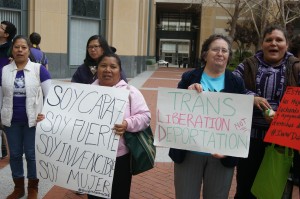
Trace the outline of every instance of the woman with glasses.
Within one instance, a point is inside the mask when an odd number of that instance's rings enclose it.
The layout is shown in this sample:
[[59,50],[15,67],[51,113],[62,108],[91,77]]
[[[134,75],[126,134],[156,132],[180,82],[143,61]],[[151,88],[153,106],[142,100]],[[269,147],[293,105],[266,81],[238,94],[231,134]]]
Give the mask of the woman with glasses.
[[97,73],[96,75],[97,69],[97,62],[100,56],[102,56],[105,52],[105,54],[109,54],[112,53],[110,48],[106,40],[103,36],[99,35],[93,35],[88,39],[86,47],[86,57],[85,55],[84,63],[80,66],[79,66],[73,76],[71,81],[77,83],[90,84],[94,82],[97,78]]
[[[71,81],[72,82],[77,83],[90,84],[94,82],[97,78],[97,62],[100,56],[104,54],[109,54],[114,53],[116,52],[116,48],[112,47],[109,46],[106,40],[103,36],[99,35],[93,35],[88,39],[86,47],[86,56],[82,65],[78,67],[76,71],[73,75]],[[122,70],[121,77],[126,83],[127,81],[126,76],[124,72]]]
[[[2,21],[0,25],[0,70],[2,70],[3,66],[4,66],[10,63],[11,59],[9,53],[9,49],[11,48],[12,40],[16,34],[17,30],[15,26],[15,25],[8,21]],[[6,158],[8,154],[7,153],[7,145],[5,140],[5,136],[4,132],[2,128],[1,121],[0,124],[0,159]]]
[[2,67],[10,63],[10,61],[9,56],[10,58],[9,52],[10,47],[11,49],[12,39],[15,37],[17,30],[15,26],[15,25],[8,21],[2,21],[0,27],[0,69],[2,69]]
[[[201,186],[203,186],[203,199],[227,199],[228,197],[234,171],[234,167],[237,162],[237,158],[216,154],[212,154],[201,152],[188,151],[176,149],[170,149],[169,155],[175,163],[174,166],[174,179],[176,199],[200,199]],[[194,90],[198,92],[206,91],[215,92],[240,93],[244,93],[245,89],[242,79],[233,75],[226,67],[230,60],[232,55],[231,42],[226,36],[215,34],[209,37],[202,46],[200,62],[202,67],[184,73],[181,80],[178,85],[178,88],[185,89]]]

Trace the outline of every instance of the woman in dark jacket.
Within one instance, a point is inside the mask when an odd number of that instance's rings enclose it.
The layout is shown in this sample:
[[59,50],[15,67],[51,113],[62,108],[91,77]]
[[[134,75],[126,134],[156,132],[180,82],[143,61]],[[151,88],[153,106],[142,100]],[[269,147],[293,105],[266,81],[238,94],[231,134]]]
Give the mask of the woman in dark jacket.
[[[170,149],[169,155],[175,163],[174,166],[174,174],[176,198],[179,199],[191,199],[200,198],[201,185],[203,184],[203,195],[204,199],[212,198],[217,199],[223,199],[228,198],[229,191],[230,189],[235,166],[237,162],[237,158],[216,154],[212,154],[175,149]],[[222,35],[214,34],[207,39],[202,46],[201,55],[201,60],[202,67],[187,72],[182,75],[182,78],[178,85],[178,88],[195,90],[198,92],[206,91],[219,92],[236,93],[243,94],[245,90],[242,79],[233,75],[226,67],[229,62],[232,55],[231,44],[230,40],[226,37]]]
[[[294,154],[293,170],[294,185],[295,183],[298,187],[299,186],[300,180],[300,151],[295,151]],[[300,58],[300,34],[298,34],[291,40],[289,48],[289,52],[291,52],[295,57]],[[299,190],[299,198],[300,196],[300,188]]]
[[[86,56],[84,60],[84,63],[78,67],[76,71],[73,75],[71,81],[72,82],[76,83],[89,84],[93,83],[97,78],[97,64],[99,57],[100,57],[104,54],[109,54],[114,53],[116,52],[116,48],[112,47],[109,46],[108,43],[104,37],[100,35],[93,35],[88,39],[86,47]],[[126,77],[123,70],[122,70],[121,77],[126,83],[127,81]]]
[[86,47],[86,56],[82,65],[78,67],[76,71],[72,77],[71,81],[77,83],[90,84],[94,82],[97,78],[96,71],[97,73],[97,62],[100,56],[102,56],[105,52],[105,54],[109,54],[112,53],[110,48],[105,38],[100,35],[93,35],[88,39]]
[[[270,144],[263,141],[266,133],[275,114],[278,108],[287,86],[299,86],[300,67],[298,59],[288,52],[288,39],[286,29],[277,25],[269,25],[264,31],[261,46],[262,50],[258,51],[255,55],[246,59],[241,63],[237,67],[233,73],[243,79],[245,84],[248,95],[254,95],[254,105],[251,130],[250,145],[248,158],[244,158],[240,160],[237,166],[237,173],[236,177],[237,181],[237,186],[235,199],[255,199],[256,197],[251,193],[251,189],[258,170],[264,156],[265,147]],[[270,108],[274,111],[272,115],[264,114],[262,113]]]

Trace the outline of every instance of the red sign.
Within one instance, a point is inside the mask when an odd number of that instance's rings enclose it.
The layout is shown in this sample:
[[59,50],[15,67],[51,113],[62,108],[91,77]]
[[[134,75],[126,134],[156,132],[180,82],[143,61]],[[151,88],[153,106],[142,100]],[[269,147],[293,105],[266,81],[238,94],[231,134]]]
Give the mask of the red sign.
[[281,101],[275,116],[265,137],[264,141],[274,143],[280,145],[285,146],[299,150],[300,150],[300,87],[287,87],[286,91]]

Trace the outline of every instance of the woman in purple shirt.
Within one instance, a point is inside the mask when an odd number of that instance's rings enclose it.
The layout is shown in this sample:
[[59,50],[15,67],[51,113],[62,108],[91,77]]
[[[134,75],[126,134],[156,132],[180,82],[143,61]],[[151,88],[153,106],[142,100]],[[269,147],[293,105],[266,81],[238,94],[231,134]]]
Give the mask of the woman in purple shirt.
[[40,63],[41,64],[48,70],[48,59],[45,54],[40,48],[39,45],[41,41],[41,37],[39,33],[34,32],[30,34],[29,38],[32,45],[30,48],[30,55],[29,57],[32,62]]
[[36,112],[40,111],[36,103],[37,95],[42,93],[45,98],[51,85],[50,75],[47,70],[38,63],[34,63],[29,60],[29,56],[30,52],[29,47],[29,42],[27,38],[21,35],[14,37],[12,45],[12,54],[14,61],[11,63],[3,67],[2,71],[0,71],[0,96],[1,118],[2,124],[4,125],[10,152],[10,165],[12,173],[12,177],[15,185],[14,190],[7,198],[10,199],[19,198],[25,195],[24,184],[23,154],[25,154],[27,164],[28,192],[28,198],[33,199],[37,199],[38,189],[38,182],[36,170],[35,151]]

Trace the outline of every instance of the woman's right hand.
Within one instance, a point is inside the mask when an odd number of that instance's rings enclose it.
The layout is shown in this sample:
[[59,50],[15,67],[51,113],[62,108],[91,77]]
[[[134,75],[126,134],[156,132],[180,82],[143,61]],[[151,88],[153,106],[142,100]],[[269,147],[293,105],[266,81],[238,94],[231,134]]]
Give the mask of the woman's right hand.
[[191,84],[188,88],[188,90],[195,90],[200,93],[201,92],[203,91],[202,85],[198,83],[193,83],[195,84]]
[[45,115],[41,113],[40,112],[37,116],[36,122],[39,122],[45,119]]
[[256,97],[258,96],[254,97],[254,104],[256,107],[262,111],[269,110],[267,109],[272,109],[271,105],[268,103],[267,99],[266,99],[262,97]]

